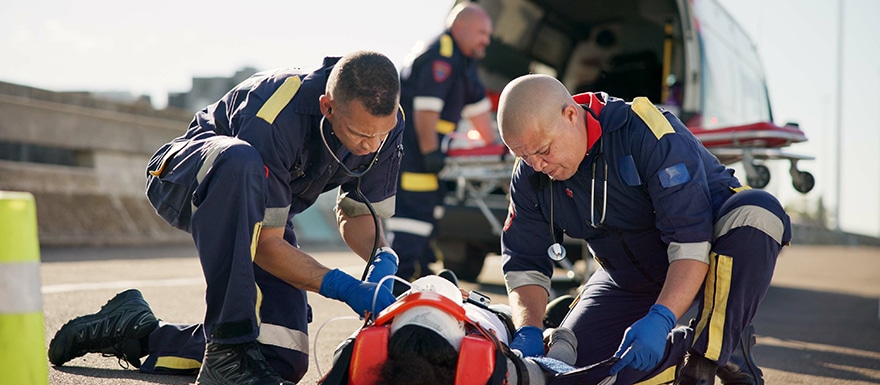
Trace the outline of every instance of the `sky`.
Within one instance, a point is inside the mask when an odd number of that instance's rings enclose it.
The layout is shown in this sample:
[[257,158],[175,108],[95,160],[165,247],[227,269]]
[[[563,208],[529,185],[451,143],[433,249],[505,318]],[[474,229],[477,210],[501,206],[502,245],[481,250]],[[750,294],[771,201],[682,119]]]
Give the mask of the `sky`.
[[[316,68],[324,56],[341,55],[360,49],[381,51],[399,65],[415,42],[439,34],[453,0],[325,0],[312,2],[267,0],[244,2],[190,0],[186,1],[157,0],[148,2],[34,0],[5,2],[0,13],[0,80],[55,91],[122,91],[150,95],[157,106],[164,106],[168,92],[188,92],[192,77],[231,76],[246,65],[260,70],[279,67]],[[880,121],[876,118],[880,103],[880,1],[873,0],[718,0],[751,36],[764,67],[775,123],[797,122],[808,137],[807,143],[792,145],[791,151],[816,156],[815,160],[798,162],[799,167],[814,174],[817,187],[805,196],[792,190],[787,161],[769,161],[772,178],[766,189],[776,195],[786,206],[815,208],[821,199],[834,220],[839,203],[839,223],[830,223],[844,231],[876,236],[880,234]],[[838,61],[839,2],[843,1],[842,60]],[[842,148],[840,164],[837,160],[838,148]]]

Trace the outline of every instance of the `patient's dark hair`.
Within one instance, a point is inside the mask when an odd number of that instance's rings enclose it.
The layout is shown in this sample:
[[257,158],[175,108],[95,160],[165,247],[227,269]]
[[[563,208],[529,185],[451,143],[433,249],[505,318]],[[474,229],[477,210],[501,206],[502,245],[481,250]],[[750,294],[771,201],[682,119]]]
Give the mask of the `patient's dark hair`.
[[382,367],[377,385],[408,385],[412,384],[427,385],[454,385],[458,354],[454,347],[443,337],[429,329],[415,325],[406,325],[395,332],[389,340],[388,353],[388,358]]

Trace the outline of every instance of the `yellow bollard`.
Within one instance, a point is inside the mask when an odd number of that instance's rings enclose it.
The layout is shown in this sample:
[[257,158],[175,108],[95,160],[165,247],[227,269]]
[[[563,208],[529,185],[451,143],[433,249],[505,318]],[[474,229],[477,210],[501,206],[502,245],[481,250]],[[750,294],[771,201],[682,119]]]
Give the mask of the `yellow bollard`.
[[48,384],[48,369],[41,291],[39,247],[35,203],[32,193],[0,191],[0,384]]

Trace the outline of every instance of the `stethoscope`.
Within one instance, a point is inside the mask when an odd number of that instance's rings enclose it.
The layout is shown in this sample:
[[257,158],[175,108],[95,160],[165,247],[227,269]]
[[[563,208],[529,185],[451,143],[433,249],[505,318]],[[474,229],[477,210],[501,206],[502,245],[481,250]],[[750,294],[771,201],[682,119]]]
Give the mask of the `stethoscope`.
[[[607,195],[608,179],[607,181],[608,165],[604,155],[604,141],[599,139],[599,150],[595,157],[591,160],[591,180],[590,195],[591,199],[590,206],[590,226],[594,228],[600,228],[604,225],[607,205]],[[547,251],[549,258],[558,262],[566,259],[566,249],[560,243],[556,241],[554,227],[554,208],[553,197],[554,195],[552,187],[553,182],[550,178],[549,195],[550,193],[550,213],[549,230],[551,238],[551,244]],[[595,193],[595,187],[597,164],[600,159],[603,165],[603,189],[601,209],[601,215],[597,224],[595,219],[596,215],[595,206],[596,200]],[[588,107],[584,106],[585,110],[598,120],[596,114]]]
[[319,132],[324,145],[327,150],[346,175],[357,179],[355,192],[358,197],[367,207],[372,217],[374,224],[375,233],[373,245],[371,249],[371,255],[362,274],[361,280],[365,280],[370,267],[373,263],[377,255],[374,251],[378,249],[379,237],[379,229],[380,229],[378,216],[371,203],[362,192],[360,187],[361,181],[361,177],[371,170],[373,165],[377,163],[379,155],[387,139],[387,137],[381,141],[379,147],[365,169],[361,171],[357,172],[351,170],[341,161],[330,147],[325,135],[324,130],[326,115],[323,115],[319,125]]

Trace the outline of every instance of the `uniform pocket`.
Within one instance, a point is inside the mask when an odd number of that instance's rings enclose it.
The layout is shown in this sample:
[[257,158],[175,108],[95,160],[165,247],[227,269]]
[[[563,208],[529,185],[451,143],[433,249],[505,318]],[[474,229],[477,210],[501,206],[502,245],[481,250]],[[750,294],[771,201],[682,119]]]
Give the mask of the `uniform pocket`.
[[194,187],[192,183],[183,184],[170,180],[166,177],[172,167],[170,164],[176,155],[182,151],[190,141],[186,139],[177,139],[164,145],[153,155],[148,164],[146,176],[147,176],[146,194],[151,204],[159,216],[174,227],[189,232],[192,211],[191,204]]

